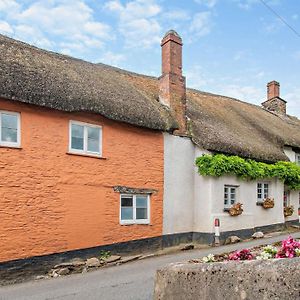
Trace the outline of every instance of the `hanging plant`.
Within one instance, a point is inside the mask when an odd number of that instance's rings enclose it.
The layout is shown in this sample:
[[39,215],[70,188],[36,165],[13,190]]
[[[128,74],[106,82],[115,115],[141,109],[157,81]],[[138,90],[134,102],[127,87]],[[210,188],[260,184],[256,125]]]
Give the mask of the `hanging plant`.
[[230,216],[237,216],[242,214],[243,210],[242,206],[244,205],[240,203],[237,203],[235,204],[230,208],[228,212],[229,212]]
[[284,207],[284,216],[287,217],[292,216],[294,212],[294,208],[291,204],[290,206]]
[[263,200],[262,207],[266,209],[269,209],[274,207],[275,203],[274,198],[267,198]]
[[233,174],[244,180],[254,180],[268,178],[277,178],[284,182],[291,190],[300,190],[300,166],[296,165],[296,163],[280,161],[274,164],[269,164],[249,159],[245,159],[238,156],[229,156],[222,154],[211,155],[209,154],[205,154],[196,159],[196,165],[198,168],[198,174],[206,176],[212,176],[219,177],[223,175],[231,175]]

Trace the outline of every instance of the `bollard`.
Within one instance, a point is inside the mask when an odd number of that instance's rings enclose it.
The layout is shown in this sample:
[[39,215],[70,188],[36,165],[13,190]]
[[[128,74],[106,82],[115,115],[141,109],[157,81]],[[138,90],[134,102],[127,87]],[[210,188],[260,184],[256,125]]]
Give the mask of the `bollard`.
[[220,244],[220,221],[217,217],[214,221],[215,233],[215,241],[214,245],[217,246],[221,245]]

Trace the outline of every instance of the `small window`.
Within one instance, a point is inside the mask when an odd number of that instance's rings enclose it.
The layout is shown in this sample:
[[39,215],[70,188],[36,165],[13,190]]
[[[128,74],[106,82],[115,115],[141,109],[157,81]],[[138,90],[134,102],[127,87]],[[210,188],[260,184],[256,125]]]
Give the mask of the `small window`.
[[234,204],[236,203],[237,199],[237,188],[238,187],[234,186],[225,185],[224,188],[224,208],[228,209],[229,208]]
[[300,154],[297,153],[296,156],[296,162],[300,167]]
[[283,199],[283,203],[284,207],[288,207],[290,204],[290,192],[289,190],[285,190],[284,192]]
[[150,215],[149,200],[149,195],[121,195],[120,214],[120,223],[123,224],[149,224]]
[[75,153],[92,155],[101,156],[102,152],[102,129],[100,126],[89,124],[79,122],[71,121],[70,124],[70,152]]
[[12,112],[0,111],[0,144],[1,146],[16,147],[20,147],[20,115],[21,114]]
[[269,197],[269,187],[270,189],[269,183],[266,183],[261,182],[257,183],[257,202],[261,202],[265,199]]

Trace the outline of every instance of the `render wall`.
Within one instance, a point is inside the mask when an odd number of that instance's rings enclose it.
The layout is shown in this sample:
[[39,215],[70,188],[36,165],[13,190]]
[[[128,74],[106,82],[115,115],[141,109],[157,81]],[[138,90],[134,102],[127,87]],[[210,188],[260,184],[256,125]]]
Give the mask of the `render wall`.
[[166,133],[164,136],[164,199],[163,230],[163,234],[169,234],[189,232],[193,230],[194,193],[194,174],[195,170],[194,161],[194,155],[195,147],[189,138],[171,135]]
[[[1,221],[0,232],[0,262],[20,258],[84,248],[158,236],[162,236],[163,190],[163,146],[163,135],[159,132],[143,129],[109,120],[98,115],[79,113],[66,113],[7,101],[0,98],[0,110],[8,110],[21,113],[21,149],[0,147],[0,217]],[[120,194],[113,191],[114,185],[120,185],[139,188],[149,188],[158,190],[158,193],[151,196],[151,225],[135,225],[123,226],[119,224]],[[69,120],[76,120],[103,126],[103,159],[68,154],[69,132]]]
[[[299,200],[299,191],[291,191],[291,203],[296,208],[293,216],[284,219],[283,210],[283,198],[284,186],[282,182],[276,179],[266,179],[270,186],[270,197],[274,198],[275,202],[274,208],[270,209],[265,209],[261,206],[257,205],[257,181],[246,181],[238,179],[236,176],[223,176],[219,178],[199,175],[195,166],[195,159],[205,153],[210,153],[201,149],[193,144],[189,139],[164,133],[164,139],[165,157],[164,166],[165,170],[164,177],[165,184],[164,189],[164,207],[163,234],[170,234],[194,232],[206,234],[214,232],[214,219],[219,217],[221,224],[221,232],[226,232],[247,229],[251,229],[271,225],[282,224],[286,221],[295,220],[298,218],[297,211]],[[233,185],[238,186],[237,202],[242,202],[244,211],[242,215],[234,217],[230,216],[229,213],[224,211],[224,185]],[[295,153],[289,153],[290,156],[295,158]]]

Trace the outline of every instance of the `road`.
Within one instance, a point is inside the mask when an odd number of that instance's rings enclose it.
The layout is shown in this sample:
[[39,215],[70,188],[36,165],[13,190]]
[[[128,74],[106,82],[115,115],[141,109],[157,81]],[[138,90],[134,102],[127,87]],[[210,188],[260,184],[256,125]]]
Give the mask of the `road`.
[[[215,254],[279,241],[287,237],[287,233],[283,236],[279,236],[237,244],[212,248],[198,250],[194,250],[153,257],[143,260],[133,262],[123,265],[100,269],[99,270],[83,274],[76,274],[69,276],[52,279],[39,280],[0,288],[0,300],[47,300],[53,299],[74,300],[95,300],[93,299],[102,300],[147,300],[152,299],[155,273],[156,270],[170,263],[178,262],[201,257],[211,253]],[[295,238],[300,238],[300,232],[292,234]]]

